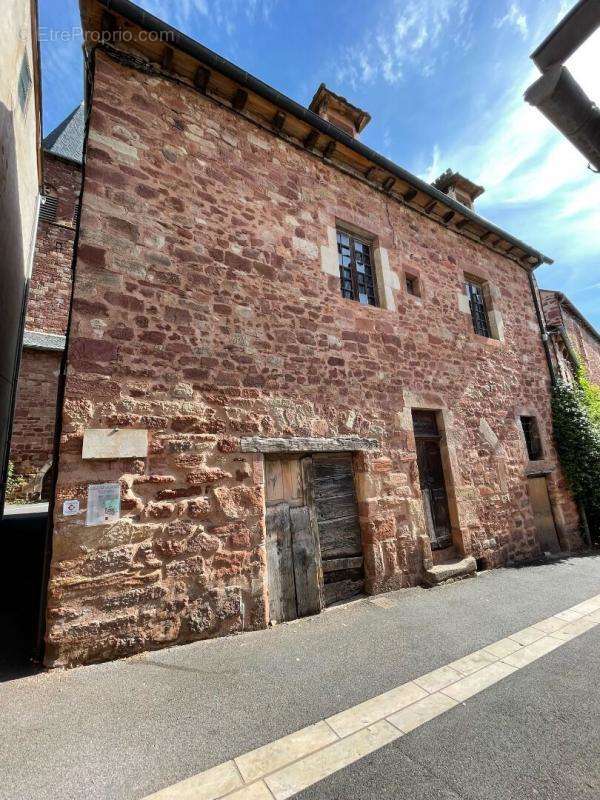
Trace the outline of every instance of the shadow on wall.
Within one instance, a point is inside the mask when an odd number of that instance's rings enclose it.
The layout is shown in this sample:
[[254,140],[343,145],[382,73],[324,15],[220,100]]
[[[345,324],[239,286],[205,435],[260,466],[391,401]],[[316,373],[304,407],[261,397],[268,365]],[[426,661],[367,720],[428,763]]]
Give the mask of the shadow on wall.
[[23,249],[23,230],[20,206],[17,153],[14,128],[14,114],[0,101],[0,249],[2,262],[0,272],[0,499],[4,495],[7,473],[7,459],[10,440],[10,430],[20,352],[23,316],[23,306],[26,296],[26,264],[28,256]]

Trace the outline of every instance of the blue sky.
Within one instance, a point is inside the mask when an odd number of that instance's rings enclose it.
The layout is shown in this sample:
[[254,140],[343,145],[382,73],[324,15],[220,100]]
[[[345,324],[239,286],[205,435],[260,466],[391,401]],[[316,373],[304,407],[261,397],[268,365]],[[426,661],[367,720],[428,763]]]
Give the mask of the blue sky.
[[[360,137],[363,142],[429,181],[449,166],[487,188],[477,204],[477,211],[553,258],[556,264],[536,270],[539,285],[563,291],[600,330],[600,177],[589,170],[583,157],[535,110],[523,101],[523,91],[538,75],[528,55],[573,4],[573,0],[365,0],[138,0],[140,5],[301,103],[308,104],[320,81],[371,113],[373,120]],[[47,134],[82,98],[81,38],[67,35],[80,24],[76,0],[39,0],[42,47],[44,129]],[[600,30],[569,59],[568,66],[591,98],[600,103]],[[57,41],[56,31],[68,31],[64,41]]]

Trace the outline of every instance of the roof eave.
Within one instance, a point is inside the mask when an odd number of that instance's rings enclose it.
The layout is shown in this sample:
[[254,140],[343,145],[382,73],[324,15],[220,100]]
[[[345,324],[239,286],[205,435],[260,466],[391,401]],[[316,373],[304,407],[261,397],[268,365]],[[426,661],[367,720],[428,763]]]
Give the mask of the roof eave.
[[[147,12],[128,0],[95,0],[100,6],[125,18],[139,27],[165,35],[171,47],[177,49],[254,93],[297,118],[309,126],[357,153],[376,166],[405,182],[427,196],[477,225],[483,227],[491,234],[524,252],[527,256],[535,259],[537,263],[520,265],[533,270],[543,263],[552,264],[553,260],[487,220],[403,168],[378,153],[308,109],[168,24]],[[87,0],[80,0],[81,6]]]

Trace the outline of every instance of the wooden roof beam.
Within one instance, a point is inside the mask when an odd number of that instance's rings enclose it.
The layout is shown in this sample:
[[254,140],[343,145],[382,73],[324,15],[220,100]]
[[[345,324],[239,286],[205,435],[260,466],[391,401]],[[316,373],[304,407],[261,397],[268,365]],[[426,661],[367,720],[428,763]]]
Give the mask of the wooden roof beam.
[[402,196],[404,201],[408,203],[412,201],[417,195],[417,190],[413,188],[409,188]]
[[246,107],[248,100],[248,92],[240,88],[238,88],[233,97],[231,101],[232,107],[238,111],[242,111]]
[[197,89],[204,94],[206,94],[211,75],[211,72],[205,66],[199,65],[196,71],[194,78],[194,84]]
[[330,140],[327,144],[324,150],[323,154],[325,158],[331,158],[333,155],[336,148],[336,140]]
[[385,191],[390,192],[396,182],[396,180],[393,176],[389,176],[383,183],[383,187]]
[[429,201],[424,208],[424,209],[427,214],[431,213],[436,206],[438,201],[434,200]]
[[273,128],[277,131],[281,131],[285,123],[286,115],[282,112],[278,110],[275,114],[272,121]]
[[313,149],[316,144],[319,137],[319,133],[315,130],[311,129],[307,135],[304,140],[304,146],[309,149]]
[[455,215],[455,211],[450,210],[444,214],[442,218],[445,224],[449,223],[452,220]]
[[164,70],[169,71],[171,70],[173,62],[174,52],[173,47],[165,46],[162,53],[161,61],[161,65]]

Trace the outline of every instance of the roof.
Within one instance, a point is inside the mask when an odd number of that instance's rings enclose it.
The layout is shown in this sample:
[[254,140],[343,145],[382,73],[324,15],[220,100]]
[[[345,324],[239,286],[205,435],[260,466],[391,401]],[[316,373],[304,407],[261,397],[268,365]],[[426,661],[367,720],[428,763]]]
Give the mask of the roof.
[[82,102],[50,133],[43,140],[43,150],[56,156],[79,164],[83,163],[83,149],[85,126],[84,102]]
[[[103,49],[109,56],[118,60],[119,43],[126,42],[127,57],[134,48],[137,59],[147,59],[148,68],[167,78],[175,73],[204,95],[222,103],[223,99],[238,113],[248,116],[281,137],[302,145],[315,156],[368,182],[371,186],[438,223],[518,263],[525,268],[534,269],[542,263],[553,263],[550,258],[410,172],[365,145],[357,139],[267,84],[128,0],[79,0],[84,31],[96,34],[85,37],[87,50]],[[131,25],[160,35],[137,37]],[[106,34],[120,29],[127,32],[128,39],[115,35],[113,43]]]
[[559,305],[564,306],[568,309],[572,316],[575,316],[594,338],[600,343],[600,334],[569,299],[561,292],[554,290],[544,289],[540,289],[540,293],[545,294],[550,294],[554,295]]

